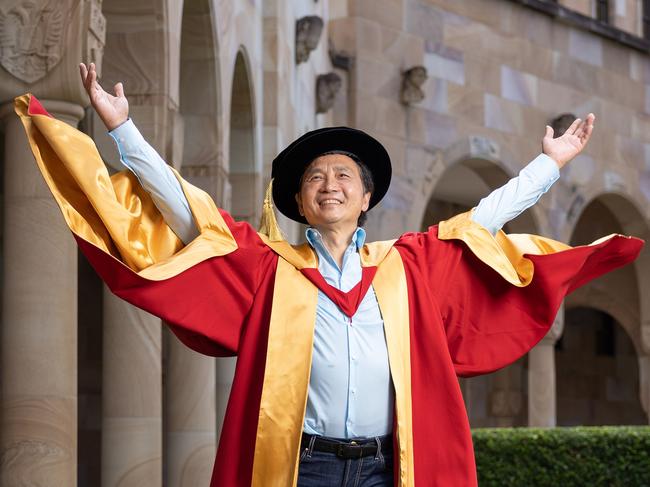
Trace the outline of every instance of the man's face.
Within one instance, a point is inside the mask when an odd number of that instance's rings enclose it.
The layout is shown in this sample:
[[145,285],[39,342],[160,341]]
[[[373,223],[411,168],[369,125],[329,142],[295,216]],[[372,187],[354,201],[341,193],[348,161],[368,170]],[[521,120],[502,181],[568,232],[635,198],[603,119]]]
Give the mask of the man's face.
[[355,226],[362,211],[367,211],[369,204],[371,193],[364,190],[359,166],[348,156],[341,154],[329,154],[317,157],[308,167],[303,175],[300,191],[296,196],[300,212],[313,227],[320,227]]

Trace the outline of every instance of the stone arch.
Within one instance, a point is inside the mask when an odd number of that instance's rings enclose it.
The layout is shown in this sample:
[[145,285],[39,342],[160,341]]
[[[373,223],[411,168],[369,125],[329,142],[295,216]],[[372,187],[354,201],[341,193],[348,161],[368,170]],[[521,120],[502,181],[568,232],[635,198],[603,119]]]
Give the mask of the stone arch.
[[593,307],[566,306],[564,333],[555,345],[557,374],[557,426],[635,424],[647,424],[647,418],[640,402],[638,355],[631,337],[614,316]]
[[[464,195],[464,202],[462,197],[455,196],[456,209],[468,209],[475,205],[492,190],[504,184],[518,173],[522,166],[522,162],[515,158],[507,148],[503,148],[495,140],[482,136],[469,136],[458,141],[443,152],[436,154],[430,166],[429,174],[422,176],[422,187],[420,193],[425,197],[417,199],[411,212],[414,217],[411,228],[419,227],[425,221],[430,225],[436,223],[440,220],[429,219],[431,210],[430,205],[440,188],[444,188],[447,195]],[[538,208],[533,207],[512,222],[505,228],[517,232],[532,232],[545,234],[545,219]],[[460,182],[467,176],[471,186],[458,191]],[[450,207],[447,213],[455,209]],[[448,187],[449,182],[452,186]]]
[[208,0],[186,0],[183,5],[180,51],[179,110],[182,129],[181,157],[182,165],[181,170],[184,177],[210,194],[218,205],[224,206],[227,187],[223,159],[223,128],[220,122],[222,112],[218,39],[214,27],[211,4]]
[[[650,303],[641,298],[650,294],[650,256],[648,250],[644,249],[638,259],[632,264],[600,278],[580,289],[566,299],[568,305],[575,303],[600,309],[617,317],[640,350],[650,350],[650,344],[642,342],[643,329],[650,326]],[[619,233],[639,237],[647,240],[650,236],[650,228],[636,204],[626,195],[619,193],[602,193],[594,197],[583,206],[571,230],[570,245],[584,245],[612,233]]]
[[[136,11],[133,3],[122,0],[102,0],[101,9],[106,21],[106,39],[102,57],[98,67],[101,85],[109,92],[117,81],[123,82],[130,105],[130,115],[146,138],[165,158],[169,157],[167,151],[166,138],[174,96],[170,91],[169,48],[170,18],[165,0],[145,0],[138,2]],[[106,460],[107,448],[101,444],[111,440],[112,454],[119,455],[118,450],[125,445],[124,436],[115,437],[117,421],[105,420],[108,414],[123,414],[108,411],[104,403],[114,385],[121,381],[112,374],[105,373],[117,358],[118,354],[106,354],[106,342],[107,324],[112,320],[105,315],[114,305],[102,292],[102,283],[84,258],[80,256],[77,269],[78,347],[78,384],[77,437],[78,441],[77,470],[79,485],[99,485],[104,482],[108,471],[128,471],[135,455],[123,455],[128,458],[117,467]],[[105,162],[114,170],[122,170],[113,142],[107,134],[104,125],[92,109],[88,109],[80,128],[93,137]],[[156,443],[158,436],[151,435],[151,472],[160,464],[160,452]],[[160,371],[152,368],[147,371],[134,367],[136,379],[148,380]],[[133,351],[142,344],[136,331],[143,323],[132,323],[134,332],[132,337]],[[142,401],[145,408],[160,398],[155,396]],[[152,344],[160,344],[160,333],[149,337]],[[134,396],[124,398],[125,405],[135,403]]]
[[256,160],[255,133],[256,122],[254,92],[249,61],[242,47],[235,58],[233,71],[230,112],[229,165],[229,180],[231,188],[231,213],[236,220],[245,220],[256,226],[261,214],[261,199],[262,195],[260,161]]
[[173,78],[172,59],[176,50],[169,47],[174,44],[173,33],[178,32],[175,23],[180,16],[174,15],[173,8],[181,8],[181,3],[170,8],[165,0],[142,0],[134,11],[133,2],[122,0],[103,0],[102,11],[106,19],[106,40],[101,71],[102,84],[107,88],[111,88],[118,81],[123,81],[126,94],[130,102],[130,114],[149,142],[167,159],[171,156],[167,142],[173,115],[177,102],[176,82]]
[[[242,46],[235,57],[233,69],[231,92],[227,168],[227,183],[229,190],[229,195],[225,200],[229,202],[228,208],[234,219],[247,221],[254,226],[258,224],[261,213],[261,179],[260,162],[256,158],[255,133],[256,124],[254,91],[249,60]],[[217,358],[216,376],[217,438],[220,434],[236,366],[236,358]]]
[[[650,364],[650,347],[648,342],[650,337],[650,304],[644,297],[650,293],[650,256],[648,250],[644,249],[637,260],[632,264],[596,279],[567,297],[566,302],[567,309],[579,307],[593,309],[612,317],[625,331],[630,338],[637,355],[639,371],[639,393],[642,405],[647,415],[650,391],[647,384]],[[571,245],[587,244],[603,236],[613,233],[637,236],[646,240],[650,237],[650,229],[640,210],[629,195],[611,192],[597,195],[584,204],[575,219],[575,224],[571,230]]]
[[[212,196],[218,206],[223,206],[227,198],[227,184],[226,171],[223,165],[223,124],[221,118],[222,108],[220,87],[219,42],[212,3],[208,0],[185,0],[182,4],[178,66],[178,107],[173,126],[173,158],[183,177]],[[164,374],[165,437],[164,441],[166,482],[170,485],[204,485],[210,482],[211,472],[206,466],[206,458],[216,449],[217,433],[217,412],[219,408],[225,409],[225,398],[218,397],[217,390],[218,365],[214,358],[199,355],[187,348],[167,329]]]
[[[426,199],[419,227],[424,231],[428,226],[470,209],[493,190],[505,184],[517,171],[506,153],[506,160],[499,159],[504,153],[494,142],[485,138],[471,137],[460,142],[447,151],[445,158],[448,162],[443,166],[430,191],[428,201]],[[468,379],[460,379],[462,389],[472,427],[511,426],[527,426],[527,356],[515,363],[492,374]],[[539,233],[537,218],[529,209],[505,227],[506,231],[522,233]]]

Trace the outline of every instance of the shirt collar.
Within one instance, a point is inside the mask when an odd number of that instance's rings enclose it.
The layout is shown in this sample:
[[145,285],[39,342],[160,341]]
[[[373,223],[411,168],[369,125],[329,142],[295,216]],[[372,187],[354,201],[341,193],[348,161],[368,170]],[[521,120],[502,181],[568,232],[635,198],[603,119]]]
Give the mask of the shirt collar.
[[[319,231],[313,227],[308,227],[305,232],[306,238],[310,245],[315,248],[320,244],[322,245],[322,237]],[[350,245],[356,247],[357,250],[364,246],[366,235],[366,231],[361,227],[357,227],[352,237],[352,241]]]

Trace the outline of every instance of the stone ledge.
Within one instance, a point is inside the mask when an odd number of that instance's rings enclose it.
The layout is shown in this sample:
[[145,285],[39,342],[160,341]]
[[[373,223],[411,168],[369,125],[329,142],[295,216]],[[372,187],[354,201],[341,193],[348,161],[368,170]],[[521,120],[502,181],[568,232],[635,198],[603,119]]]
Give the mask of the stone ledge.
[[646,53],[650,52],[650,40],[628,33],[610,25],[567,8],[559,4],[553,0],[510,0],[510,1],[533,9],[553,17],[562,22],[591,32],[624,45]]

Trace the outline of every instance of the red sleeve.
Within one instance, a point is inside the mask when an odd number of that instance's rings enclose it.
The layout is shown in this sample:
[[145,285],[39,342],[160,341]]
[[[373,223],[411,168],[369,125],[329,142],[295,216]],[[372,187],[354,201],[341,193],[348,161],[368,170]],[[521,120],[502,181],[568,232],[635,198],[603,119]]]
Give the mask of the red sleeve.
[[262,241],[250,225],[244,222],[234,222],[230,215],[220,211],[238,244],[238,248],[229,254],[204,260],[172,277],[162,280],[150,280],[142,277],[116,259],[85,240],[76,237],[79,247],[113,293],[132,304],[159,317],[167,323],[182,342],[194,350],[207,355],[218,356],[229,356],[237,354],[241,334],[263,275],[276,269],[273,264],[277,257]]
[[406,234],[395,244],[403,258],[407,272],[419,273],[415,282],[420,282],[423,288],[418,291],[428,293],[438,305],[444,326],[450,355],[458,375],[470,376],[488,373],[510,364],[528,352],[550,329],[564,296],[598,276],[631,262],[638,256],[643,244],[642,240],[621,236],[614,236],[599,243],[541,255],[525,255],[534,265],[532,281],[523,288],[512,284],[476,256],[463,240],[442,240],[438,238],[438,226],[432,226],[427,232]]

